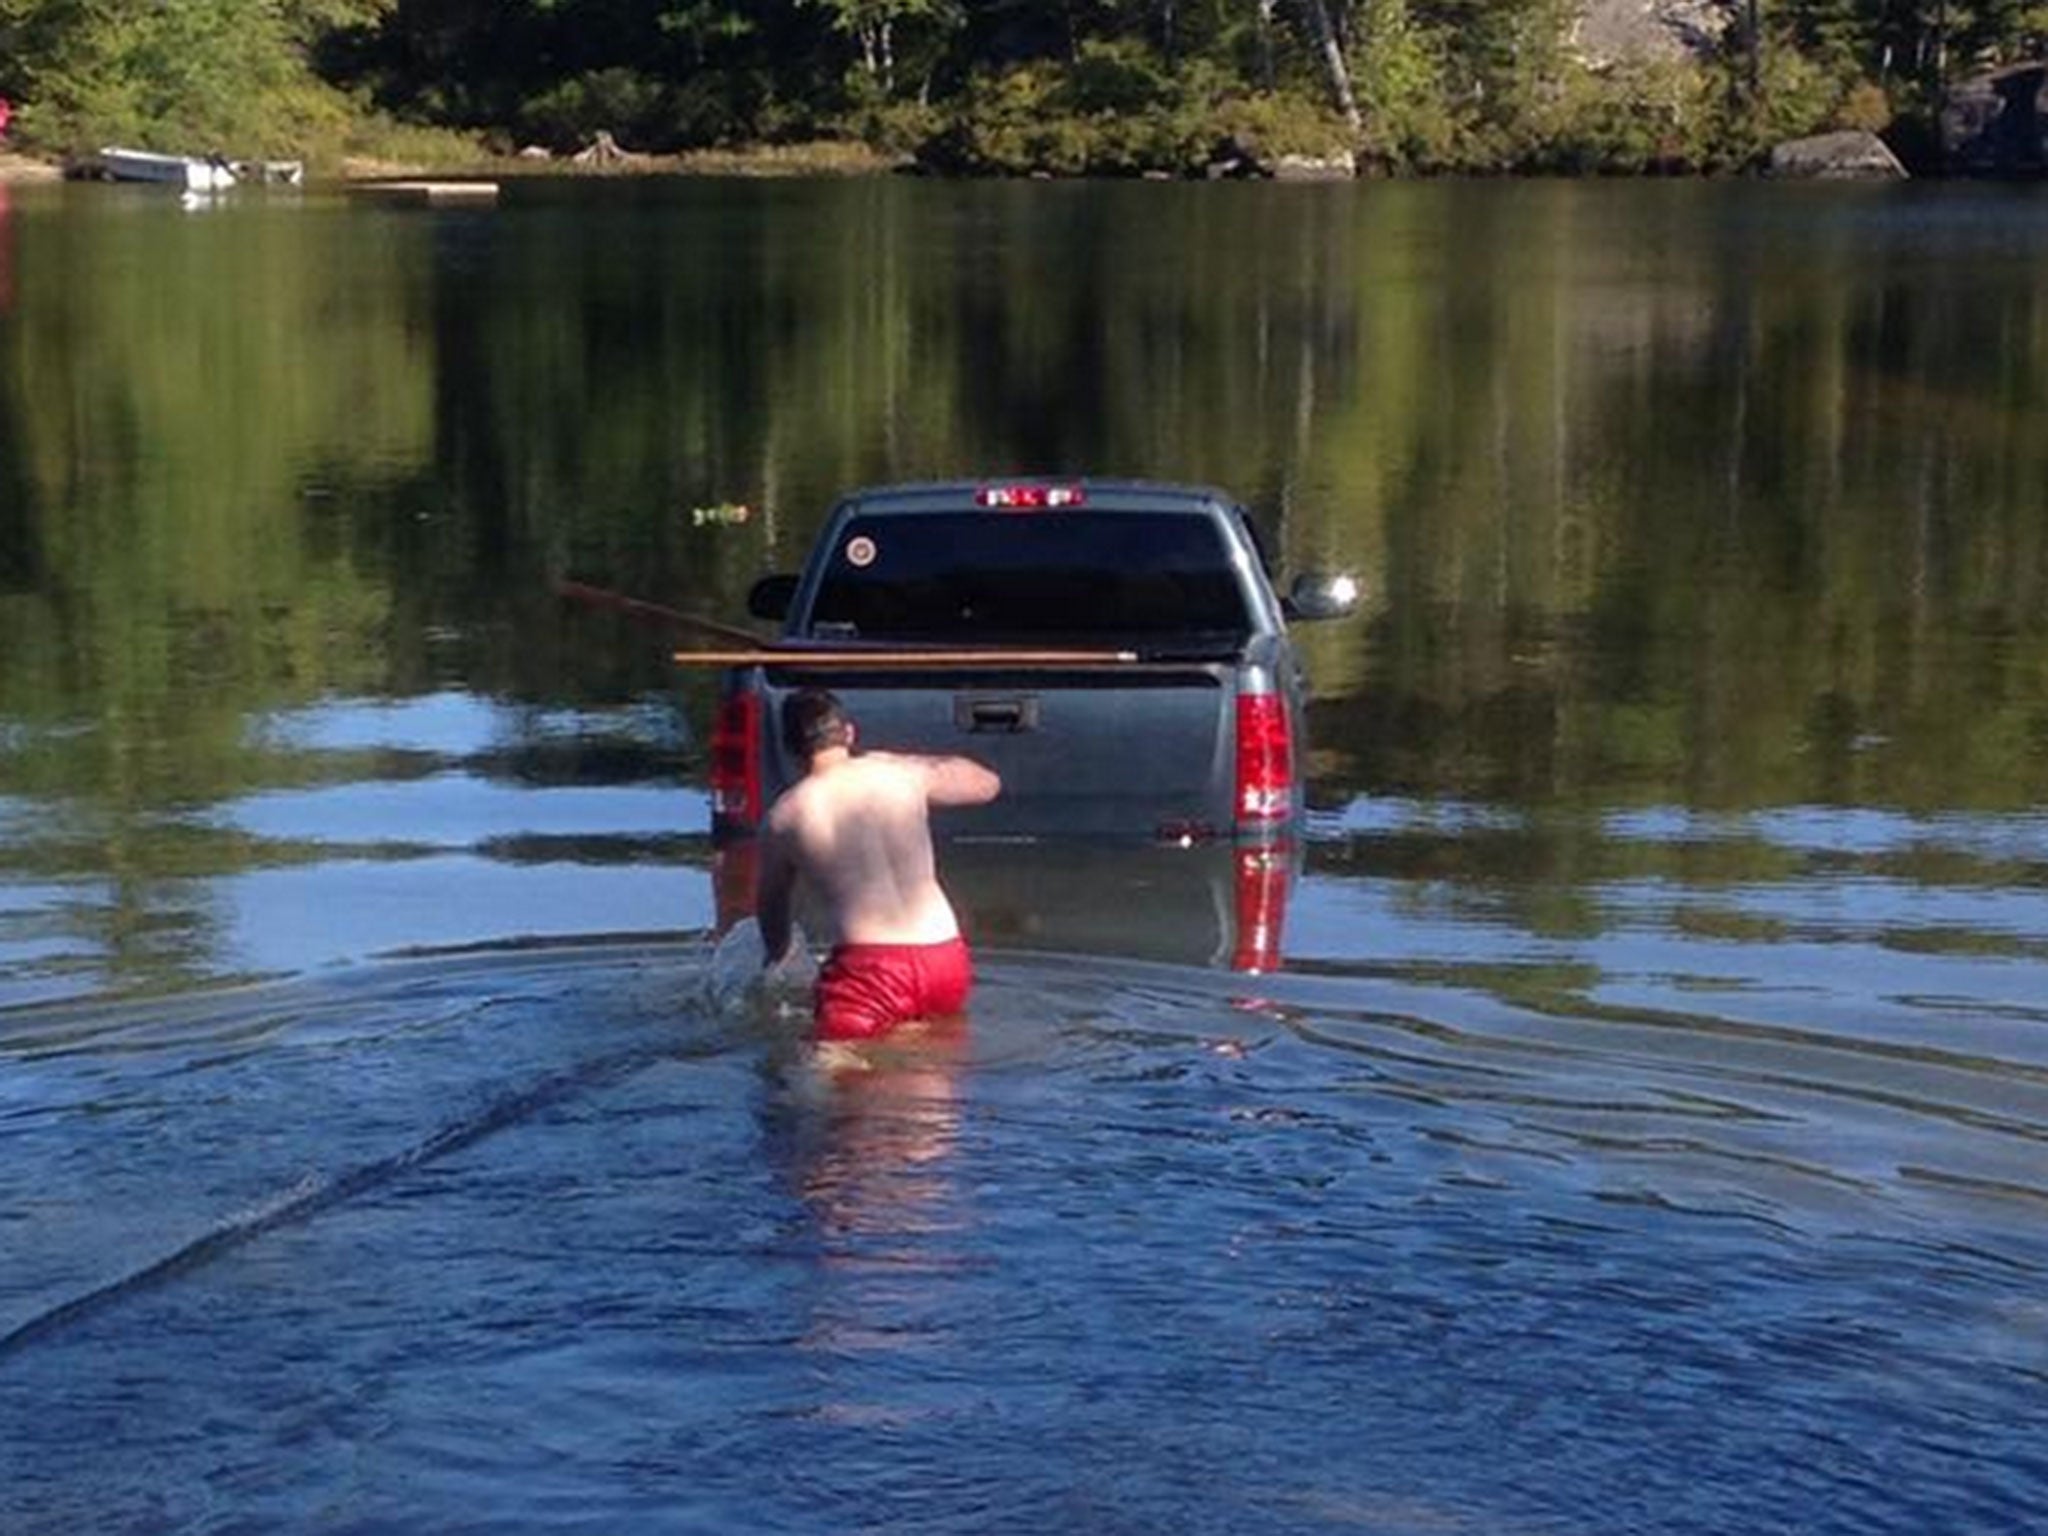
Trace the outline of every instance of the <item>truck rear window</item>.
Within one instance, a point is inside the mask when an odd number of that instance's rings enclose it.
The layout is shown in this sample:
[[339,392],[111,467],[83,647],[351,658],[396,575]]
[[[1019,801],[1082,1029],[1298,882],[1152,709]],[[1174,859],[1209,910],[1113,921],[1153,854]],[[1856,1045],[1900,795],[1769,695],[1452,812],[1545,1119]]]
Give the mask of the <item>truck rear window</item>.
[[1250,632],[1250,615],[1223,533],[1211,516],[1199,515],[1077,512],[971,512],[854,518],[841,530],[811,612],[813,636],[966,642],[1071,639],[1145,634],[1243,640]]

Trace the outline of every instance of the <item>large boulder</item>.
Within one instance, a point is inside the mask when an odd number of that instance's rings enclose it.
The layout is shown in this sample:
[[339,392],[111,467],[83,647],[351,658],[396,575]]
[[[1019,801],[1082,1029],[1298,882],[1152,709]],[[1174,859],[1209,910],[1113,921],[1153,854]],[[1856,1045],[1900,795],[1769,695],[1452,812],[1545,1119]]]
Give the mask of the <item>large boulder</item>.
[[1768,169],[1773,177],[1836,179],[1903,179],[1908,175],[1895,155],[1878,135],[1858,130],[1833,132],[1783,143],[1773,148]]
[[1945,161],[1951,170],[1988,175],[2040,175],[2048,171],[2048,63],[2034,62],[1977,75],[1952,86],[1940,117],[1941,145]]
[[1321,181],[1354,179],[1357,175],[1356,155],[1351,150],[1336,150],[1323,155],[1282,154],[1272,161],[1271,172],[1273,179],[1284,181]]

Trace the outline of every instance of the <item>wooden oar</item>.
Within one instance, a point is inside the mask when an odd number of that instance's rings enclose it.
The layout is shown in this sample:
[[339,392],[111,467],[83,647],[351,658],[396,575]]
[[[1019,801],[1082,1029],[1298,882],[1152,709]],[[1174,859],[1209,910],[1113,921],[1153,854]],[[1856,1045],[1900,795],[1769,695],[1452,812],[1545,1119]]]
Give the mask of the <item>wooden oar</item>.
[[764,638],[757,632],[694,615],[660,604],[567,579],[557,579],[554,584],[555,591],[562,597],[615,609],[636,617],[687,628],[745,646],[759,646]]
[[872,669],[959,668],[1129,668],[1134,666],[1187,667],[1188,663],[1147,663],[1136,652],[1108,650],[1017,650],[983,649],[934,650],[780,649],[757,648],[741,651],[677,651],[672,658],[680,666],[787,666],[811,668]]

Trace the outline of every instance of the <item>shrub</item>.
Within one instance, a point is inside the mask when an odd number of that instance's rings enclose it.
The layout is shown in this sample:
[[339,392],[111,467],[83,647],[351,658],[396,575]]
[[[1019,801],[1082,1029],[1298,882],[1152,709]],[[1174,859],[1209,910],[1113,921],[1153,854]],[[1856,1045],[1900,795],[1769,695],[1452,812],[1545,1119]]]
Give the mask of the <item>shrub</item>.
[[1781,46],[1765,51],[1763,74],[1753,94],[1738,77],[1747,64],[1731,58],[1725,67],[1727,84],[1721,140],[1732,163],[1750,165],[1760,162],[1776,144],[1825,129],[1833,121],[1843,95],[1839,78],[1795,49]]
[[895,100],[855,106],[848,119],[848,130],[862,143],[890,156],[910,154],[932,139],[943,127],[943,115],[928,103],[908,100]]
[[[938,172],[1073,175],[1199,174],[1221,144],[1234,143],[1268,159],[1286,155],[1330,157],[1350,150],[1350,138],[1341,118],[1315,101],[1285,92],[1248,93],[1230,72],[1200,60],[1170,72],[1150,52],[1129,43],[1083,50],[1080,62],[1070,68],[1042,61],[975,78],[943,110],[929,109],[916,121],[930,125],[915,149],[921,163]],[[863,127],[864,136],[879,147],[894,148]]]
[[519,126],[525,139],[559,149],[573,149],[587,143],[600,131],[610,131],[629,147],[640,148],[666,138],[675,119],[663,85],[630,69],[612,68],[584,73],[560,83],[525,104],[519,112]]
[[1292,155],[1314,158],[1332,158],[1353,149],[1347,125],[1335,111],[1315,101],[1291,93],[1267,92],[1250,95],[1229,95],[1202,104],[1198,125],[1190,136],[1210,146],[1227,139],[1236,141],[1267,158]]
[[[1168,78],[1141,67],[1128,48],[1085,49],[1084,67],[1065,68],[1040,61],[972,79],[941,126],[918,146],[918,158],[931,168],[948,172],[1058,175],[1131,174],[1154,169],[1184,169],[1198,152],[1188,140],[1189,120],[1179,109],[1176,88]],[[1143,97],[1146,109],[1110,107],[1107,102],[1130,102]]]
[[909,154],[939,131],[943,121],[941,113],[924,100],[892,96],[878,80],[858,71],[847,80],[848,106],[826,125],[890,156]]
[[1646,61],[1599,71],[1577,66],[1568,74],[1528,155],[1533,168],[1580,173],[1637,173],[1711,168],[1721,157],[1715,141],[1719,128],[1713,79],[1696,67],[1682,63]]
[[1417,22],[1405,5],[1374,5],[1363,14],[1360,36],[1351,49],[1354,66],[1353,86],[1363,120],[1361,158],[1388,171],[1460,169],[1469,157],[1472,125],[1453,89],[1443,36]]
[[1117,115],[1149,115],[1171,107],[1178,97],[1177,85],[1148,47],[1132,40],[1083,43],[1057,90],[1067,110],[1084,116]]
[[1879,133],[1890,125],[1894,116],[1888,96],[1882,87],[1870,81],[1859,81],[1849,88],[1836,112],[1836,122],[1839,127]]

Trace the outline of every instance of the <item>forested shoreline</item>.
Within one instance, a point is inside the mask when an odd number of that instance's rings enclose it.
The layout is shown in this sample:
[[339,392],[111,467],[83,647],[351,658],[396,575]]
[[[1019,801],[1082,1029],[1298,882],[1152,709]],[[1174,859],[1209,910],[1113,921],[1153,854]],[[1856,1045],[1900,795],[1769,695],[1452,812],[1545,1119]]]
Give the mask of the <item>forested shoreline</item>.
[[[843,141],[948,174],[1200,175],[1223,155],[1265,165],[1289,157],[1366,174],[1731,172],[1757,165],[1775,142],[1839,127],[1881,132],[1909,161],[1934,161],[1936,116],[1956,79],[2048,50],[2048,4],[2038,0],[974,0],[156,0],[146,7],[81,0],[0,0],[0,93],[15,103],[14,146],[56,157],[109,142],[303,156],[320,163],[365,154],[444,163],[519,152],[565,154],[607,133],[630,151],[656,156],[709,147]],[[1601,22],[1626,45],[1601,47]]]

